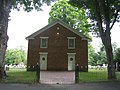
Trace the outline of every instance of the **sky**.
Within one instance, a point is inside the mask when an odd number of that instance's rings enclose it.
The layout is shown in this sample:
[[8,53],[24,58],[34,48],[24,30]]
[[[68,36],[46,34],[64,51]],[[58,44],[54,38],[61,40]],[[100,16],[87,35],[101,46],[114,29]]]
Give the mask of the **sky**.
[[[28,41],[25,38],[34,32],[40,29],[48,24],[49,13],[50,11],[50,6],[43,5],[45,6],[42,7],[43,11],[40,11],[38,12],[34,10],[31,12],[29,12],[29,13],[22,10],[18,11],[16,10],[12,10],[10,14],[10,18],[9,18],[10,20],[8,26],[8,34],[9,38],[8,43],[8,49],[18,48],[18,47],[22,46],[27,50],[28,45]],[[116,42],[118,47],[120,47],[120,25],[119,27],[120,23],[119,25],[118,23],[113,27],[111,35],[112,40],[112,44],[114,42]],[[97,50],[98,49],[99,45],[101,42],[100,38],[97,38],[93,37],[93,41],[92,43],[93,47]]]
[[20,47],[18,46],[25,46],[23,47],[27,48],[27,43],[28,43],[26,39],[25,38],[34,32],[40,29],[48,24],[48,20],[49,16],[50,7],[49,7],[45,5],[45,6],[42,7],[44,11],[40,11],[38,12],[34,10],[35,11],[29,12],[29,13],[22,10],[20,10],[22,11],[12,10],[10,14],[10,18],[9,18],[10,20],[8,26],[8,34],[9,38],[8,43],[8,49]]

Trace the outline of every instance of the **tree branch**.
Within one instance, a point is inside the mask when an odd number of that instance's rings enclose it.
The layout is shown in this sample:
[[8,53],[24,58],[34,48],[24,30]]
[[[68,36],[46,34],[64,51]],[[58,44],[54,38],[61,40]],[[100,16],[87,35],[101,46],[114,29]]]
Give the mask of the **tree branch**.
[[94,0],[95,9],[96,17],[97,20],[100,33],[101,33],[105,32],[103,30],[102,23],[102,19],[100,10],[100,6],[98,0]]
[[110,25],[110,30],[111,30],[115,23],[118,15],[119,9],[117,9],[116,14],[115,14],[113,22],[111,26]]
[[106,26],[106,30],[105,31],[108,38],[110,34],[110,7],[109,0],[107,0],[104,2],[105,6],[104,12],[105,14],[104,18],[105,17]]

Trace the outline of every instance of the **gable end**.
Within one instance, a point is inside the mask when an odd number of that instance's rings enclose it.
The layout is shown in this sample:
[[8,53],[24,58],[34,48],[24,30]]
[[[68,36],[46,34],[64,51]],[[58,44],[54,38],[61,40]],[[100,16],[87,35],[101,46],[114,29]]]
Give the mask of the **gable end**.
[[88,40],[88,38],[84,35],[83,35],[79,32],[76,30],[75,30],[69,26],[69,25],[64,22],[60,20],[57,20],[53,22],[54,23],[49,24],[41,29],[40,29],[27,37],[26,38],[27,40],[32,39],[34,39],[34,37],[43,32],[44,31],[45,31],[57,24],[59,24],[71,31],[76,34],[82,38],[82,40]]

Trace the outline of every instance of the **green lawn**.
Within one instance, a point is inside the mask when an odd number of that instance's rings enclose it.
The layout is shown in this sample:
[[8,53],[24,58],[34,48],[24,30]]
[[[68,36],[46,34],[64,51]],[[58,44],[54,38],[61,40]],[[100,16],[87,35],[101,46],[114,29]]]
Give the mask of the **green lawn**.
[[117,80],[120,80],[120,72],[116,72],[116,74]]
[[[8,71],[7,72],[8,77],[4,78],[6,79],[0,80],[0,82],[7,83],[31,83],[29,84],[34,83],[35,83],[36,79],[35,72],[28,72],[24,69],[11,69]],[[107,70],[90,70],[87,72],[80,72],[79,75],[79,81],[82,82],[94,82],[103,81],[107,81]],[[116,72],[117,80],[120,80],[120,72]]]
[[[93,82],[104,81],[108,81],[107,77],[108,75],[107,74],[107,70],[90,70],[87,72],[80,72],[79,75],[79,81],[82,82]],[[116,72],[117,81],[118,80],[120,80],[120,72]]]
[[101,71],[101,70],[96,71],[98,70],[90,70],[87,72],[80,72],[79,75],[80,82],[87,82],[100,81],[106,81],[107,79],[107,71],[105,70]]
[[4,82],[11,83],[9,82],[16,83],[35,83],[35,78],[36,80],[35,76],[35,72],[28,72],[24,69],[11,69],[8,71],[7,72],[8,77],[7,77],[1,81]]

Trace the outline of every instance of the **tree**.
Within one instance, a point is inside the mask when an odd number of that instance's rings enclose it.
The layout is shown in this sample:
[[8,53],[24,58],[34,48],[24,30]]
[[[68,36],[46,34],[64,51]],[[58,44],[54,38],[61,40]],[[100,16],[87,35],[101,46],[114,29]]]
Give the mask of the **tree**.
[[111,30],[115,23],[115,22],[120,21],[120,1],[118,0],[70,0],[70,2],[71,4],[80,8],[81,8],[81,7],[86,9],[87,16],[88,16],[91,21],[91,24],[93,24],[93,30],[97,32],[101,38],[102,42],[105,47],[106,54],[108,66],[108,78],[109,80],[116,79],[115,70],[115,68],[113,60],[113,54],[111,42]]
[[14,63],[14,58],[15,60],[13,53],[15,51],[11,50],[7,50],[6,53],[5,64],[9,64],[7,65],[12,64]]
[[[100,44],[99,48],[100,46],[100,50],[96,53],[98,53],[98,58],[97,62],[101,64],[107,64],[107,60],[106,55],[105,48],[103,44]],[[112,42],[113,52],[113,60],[115,60],[115,57],[117,46],[115,42],[113,44]]]
[[47,3],[49,6],[50,2],[54,1],[56,0],[0,0],[0,78],[3,78],[4,64],[5,55],[6,51],[8,38],[7,31],[9,18],[9,14],[11,10],[11,9],[15,9],[20,10],[21,6],[25,11],[29,11],[28,12],[34,9],[37,10],[41,10],[40,6],[41,7],[44,3]]
[[114,59],[117,64],[116,63],[117,66],[116,67],[119,72],[120,70],[120,48],[117,48],[115,52],[115,58]]
[[97,56],[98,56],[96,52],[95,54],[95,51],[93,47],[91,46],[93,45],[89,45],[88,48],[88,64],[93,66],[97,65]]
[[6,52],[5,64],[19,64],[21,62],[25,62],[26,60],[26,52],[22,49],[8,49]]
[[104,44],[100,44],[100,50],[96,53],[98,53],[98,57],[97,64],[107,64],[106,53],[105,54],[105,49],[103,45]]
[[115,60],[116,62],[120,62],[120,48],[117,48],[115,54]]
[[88,61],[90,65],[95,66],[98,64],[106,64],[107,60],[106,62],[106,55],[105,50],[103,45],[101,46],[100,44],[100,50],[97,52],[95,52],[94,48],[90,45],[89,44],[88,51]]
[[67,2],[67,0],[58,0],[58,2],[57,2],[51,7],[51,11],[49,12],[50,18],[49,16],[49,20],[48,22],[50,23],[57,19],[59,19],[65,22],[69,25],[70,25],[70,27],[74,28],[74,29],[79,31],[83,34],[90,38],[91,38],[89,34],[89,30],[90,26],[87,20],[87,18],[85,14],[85,10],[81,8],[80,10],[78,7],[74,7]]

